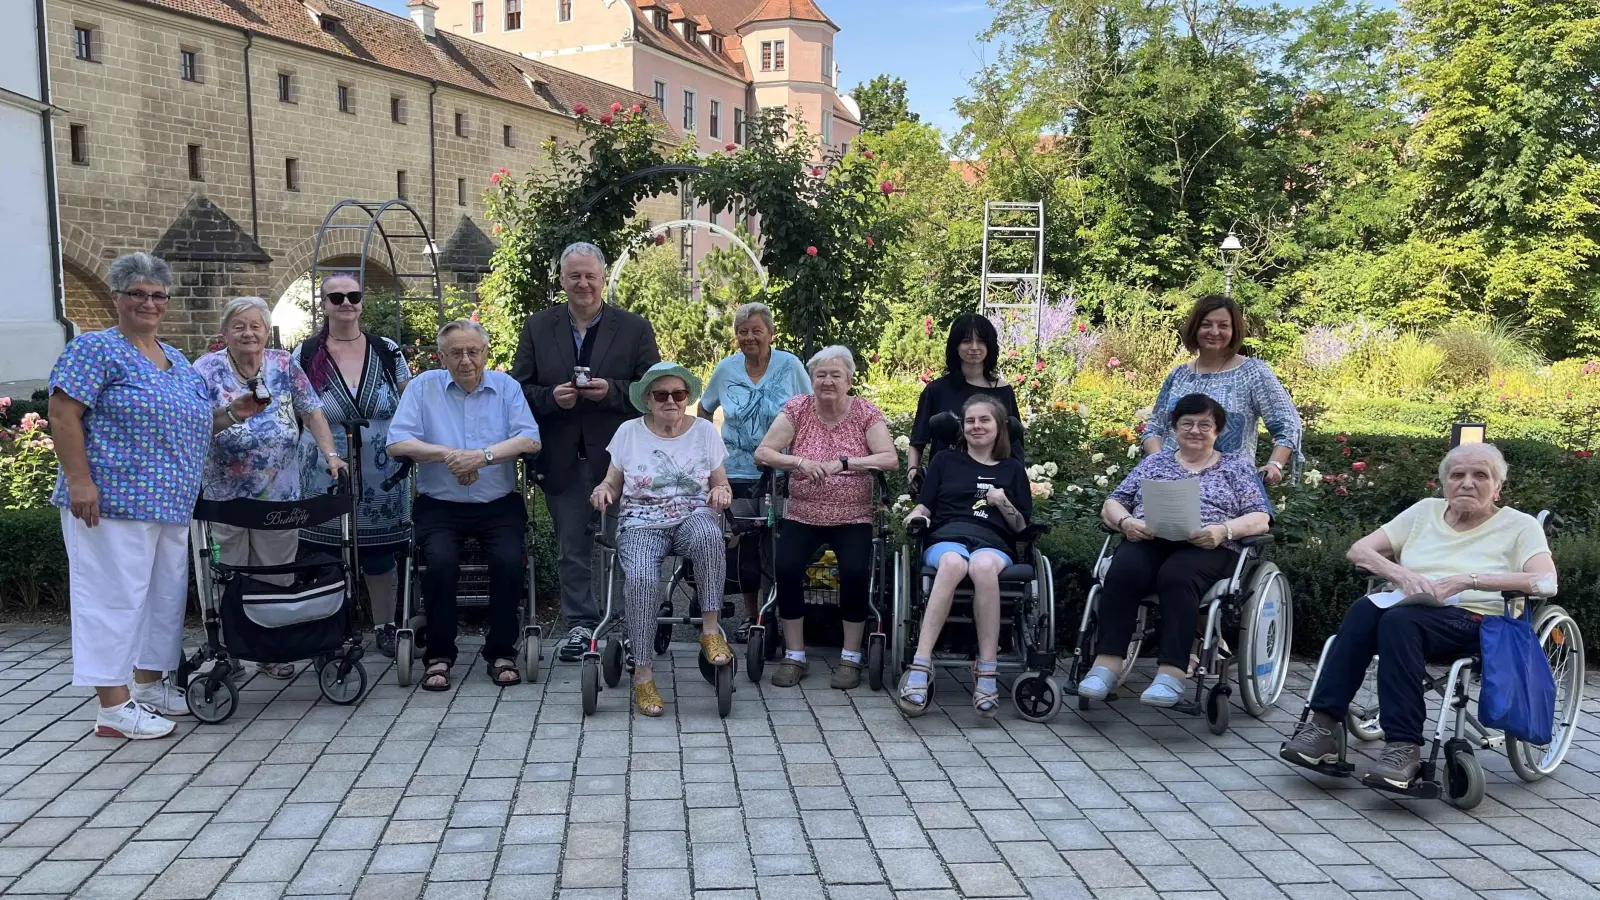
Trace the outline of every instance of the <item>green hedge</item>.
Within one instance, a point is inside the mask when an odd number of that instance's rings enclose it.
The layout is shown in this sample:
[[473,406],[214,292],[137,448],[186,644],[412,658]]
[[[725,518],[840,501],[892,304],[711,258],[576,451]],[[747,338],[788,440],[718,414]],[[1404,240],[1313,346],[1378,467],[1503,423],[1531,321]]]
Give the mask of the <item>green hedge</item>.
[[68,568],[62,536],[59,511],[52,507],[37,509],[0,511],[0,611],[20,609],[29,610],[66,604]]

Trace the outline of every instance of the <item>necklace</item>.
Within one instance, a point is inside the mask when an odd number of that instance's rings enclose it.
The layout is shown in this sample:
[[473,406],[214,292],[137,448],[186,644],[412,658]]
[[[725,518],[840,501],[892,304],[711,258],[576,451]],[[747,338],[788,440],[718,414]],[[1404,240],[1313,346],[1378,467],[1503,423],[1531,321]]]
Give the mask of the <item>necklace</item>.
[[245,375],[242,368],[235,357],[232,355],[231,351],[227,351],[227,357],[231,367],[235,374],[241,382],[247,382],[251,378],[260,376],[264,360],[257,363],[255,374],[249,376]]

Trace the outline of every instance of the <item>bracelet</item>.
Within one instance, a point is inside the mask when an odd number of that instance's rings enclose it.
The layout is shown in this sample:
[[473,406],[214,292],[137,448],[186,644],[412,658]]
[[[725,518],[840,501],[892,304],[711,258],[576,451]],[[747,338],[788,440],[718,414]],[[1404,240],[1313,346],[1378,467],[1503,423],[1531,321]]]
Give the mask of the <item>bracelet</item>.
[[1231,528],[1231,524],[1225,522],[1223,524],[1225,531],[1225,541],[1231,542],[1234,538],[1234,536]]
[[1123,530],[1123,526],[1128,519],[1132,518],[1132,513],[1127,513],[1119,519],[1116,525],[1116,529],[1119,533]]
[[239,419],[232,408],[231,404],[224,407],[225,410],[229,418],[233,425],[238,425],[243,424],[243,420]]
[[342,457],[338,452],[334,451],[329,451],[324,454],[326,458],[333,459],[337,459]]
[[1267,465],[1276,468],[1281,474],[1284,470],[1284,464],[1276,460],[1269,460]]

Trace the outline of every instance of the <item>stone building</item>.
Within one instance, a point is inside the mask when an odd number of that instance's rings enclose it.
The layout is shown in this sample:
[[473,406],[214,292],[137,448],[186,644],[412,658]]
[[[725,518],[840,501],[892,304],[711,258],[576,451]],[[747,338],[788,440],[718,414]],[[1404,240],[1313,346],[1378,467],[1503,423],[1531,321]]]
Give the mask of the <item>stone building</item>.
[[[431,0],[414,0],[410,21],[348,0],[54,0],[48,8],[57,156],[67,316],[81,329],[105,327],[113,317],[106,270],[118,253],[148,249],[172,262],[176,278],[165,333],[188,351],[201,348],[216,331],[220,307],[233,296],[256,294],[275,302],[316,264],[350,264],[362,254],[360,231],[343,231],[314,259],[318,227],[339,200],[406,198],[427,224],[445,281],[471,287],[486,270],[491,243],[481,201],[491,173],[502,166],[521,173],[545,164],[545,142],[578,140],[573,108],[640,104],[678,139],[652,99],[435,29]],[[397,267],[412,273],[427,268],[425,243],[397,241]],[[656,219],[676,213],[678,200],[662,197],[645,210]],[[373,281],[390,278],[383,253],[367,254]]]

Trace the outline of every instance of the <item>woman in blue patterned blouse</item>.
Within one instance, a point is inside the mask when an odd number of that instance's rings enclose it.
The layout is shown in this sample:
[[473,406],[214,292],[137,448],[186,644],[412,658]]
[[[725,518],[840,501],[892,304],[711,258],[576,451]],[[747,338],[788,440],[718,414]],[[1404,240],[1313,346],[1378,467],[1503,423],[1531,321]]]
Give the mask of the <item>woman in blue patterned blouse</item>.
[[[1102,521],[1125,537],[1114,553],[1099,601],[1099,654],[1078,687],[1079,696],[1103,700],[1115,688],[1132,638],[1139,602],[1153,593],[1159,598],[1161,628],[1157,675],[1140,702],[1157,707],[1174,707],[1183,694],[1189,654],[1198,627],[1200,598],[1216,581],[1232,572],[1238,557],[1237,539],[1267,532],[1270,520],[1265,491],[1251,466],[1237,455],[1224,454],[1216,445],[1230,418],[1219,403],[1203,393],[1185,395],[1173,406],[1167,424],[1177,436],[1177,450],[1145,457],[1107,498],[1102,509]],[[1182,541],[1158,537],[1145,521],[1142,486],[1145,481],[1180,481],[1198,478],[1201,528]]]
[[139,740],[164,737],[176,727],[167,717],[188,714],[183,690],[161,680],[164,673],[179,667],[188,583],[188,530],[212,436],[255,415],[267,407],[247,391],[226,404],[213,404],[199,375],[181,352],[156,338],[167,309],[171,271],[163,261],[143,252],[120,256],[109,268],[118,322],[113,328],[81,335],[66,345],[51,374],[49,410],[59,471],[51,503],[59,508],[69,562],[73,684],[95,687],[99,704],[95,735]]
[[1198,299],[1181,330],[1183,344],[1196,358],[1175,368],[1166,379],[1158,395],[1144,433],[1143,448],[1146,455],[1177,448],[1178,436],[1168,424],[1174,403],[1186,395],[1200,392],[1216,400],[1226,411],[1227,428],[1216,437],[1215,448],[1222,453],[1237,456],[1255,467],[1259,423],[1264,421],[1275,442],[1268,461],[1258,470],[1267,485],[1277,485],[1293,457],[1300,451],[1302,423],[1291,398],[1271,368],[1261,360],[1240,355],[1245,326],[1237,302],[1223,295],[1207,295]]

